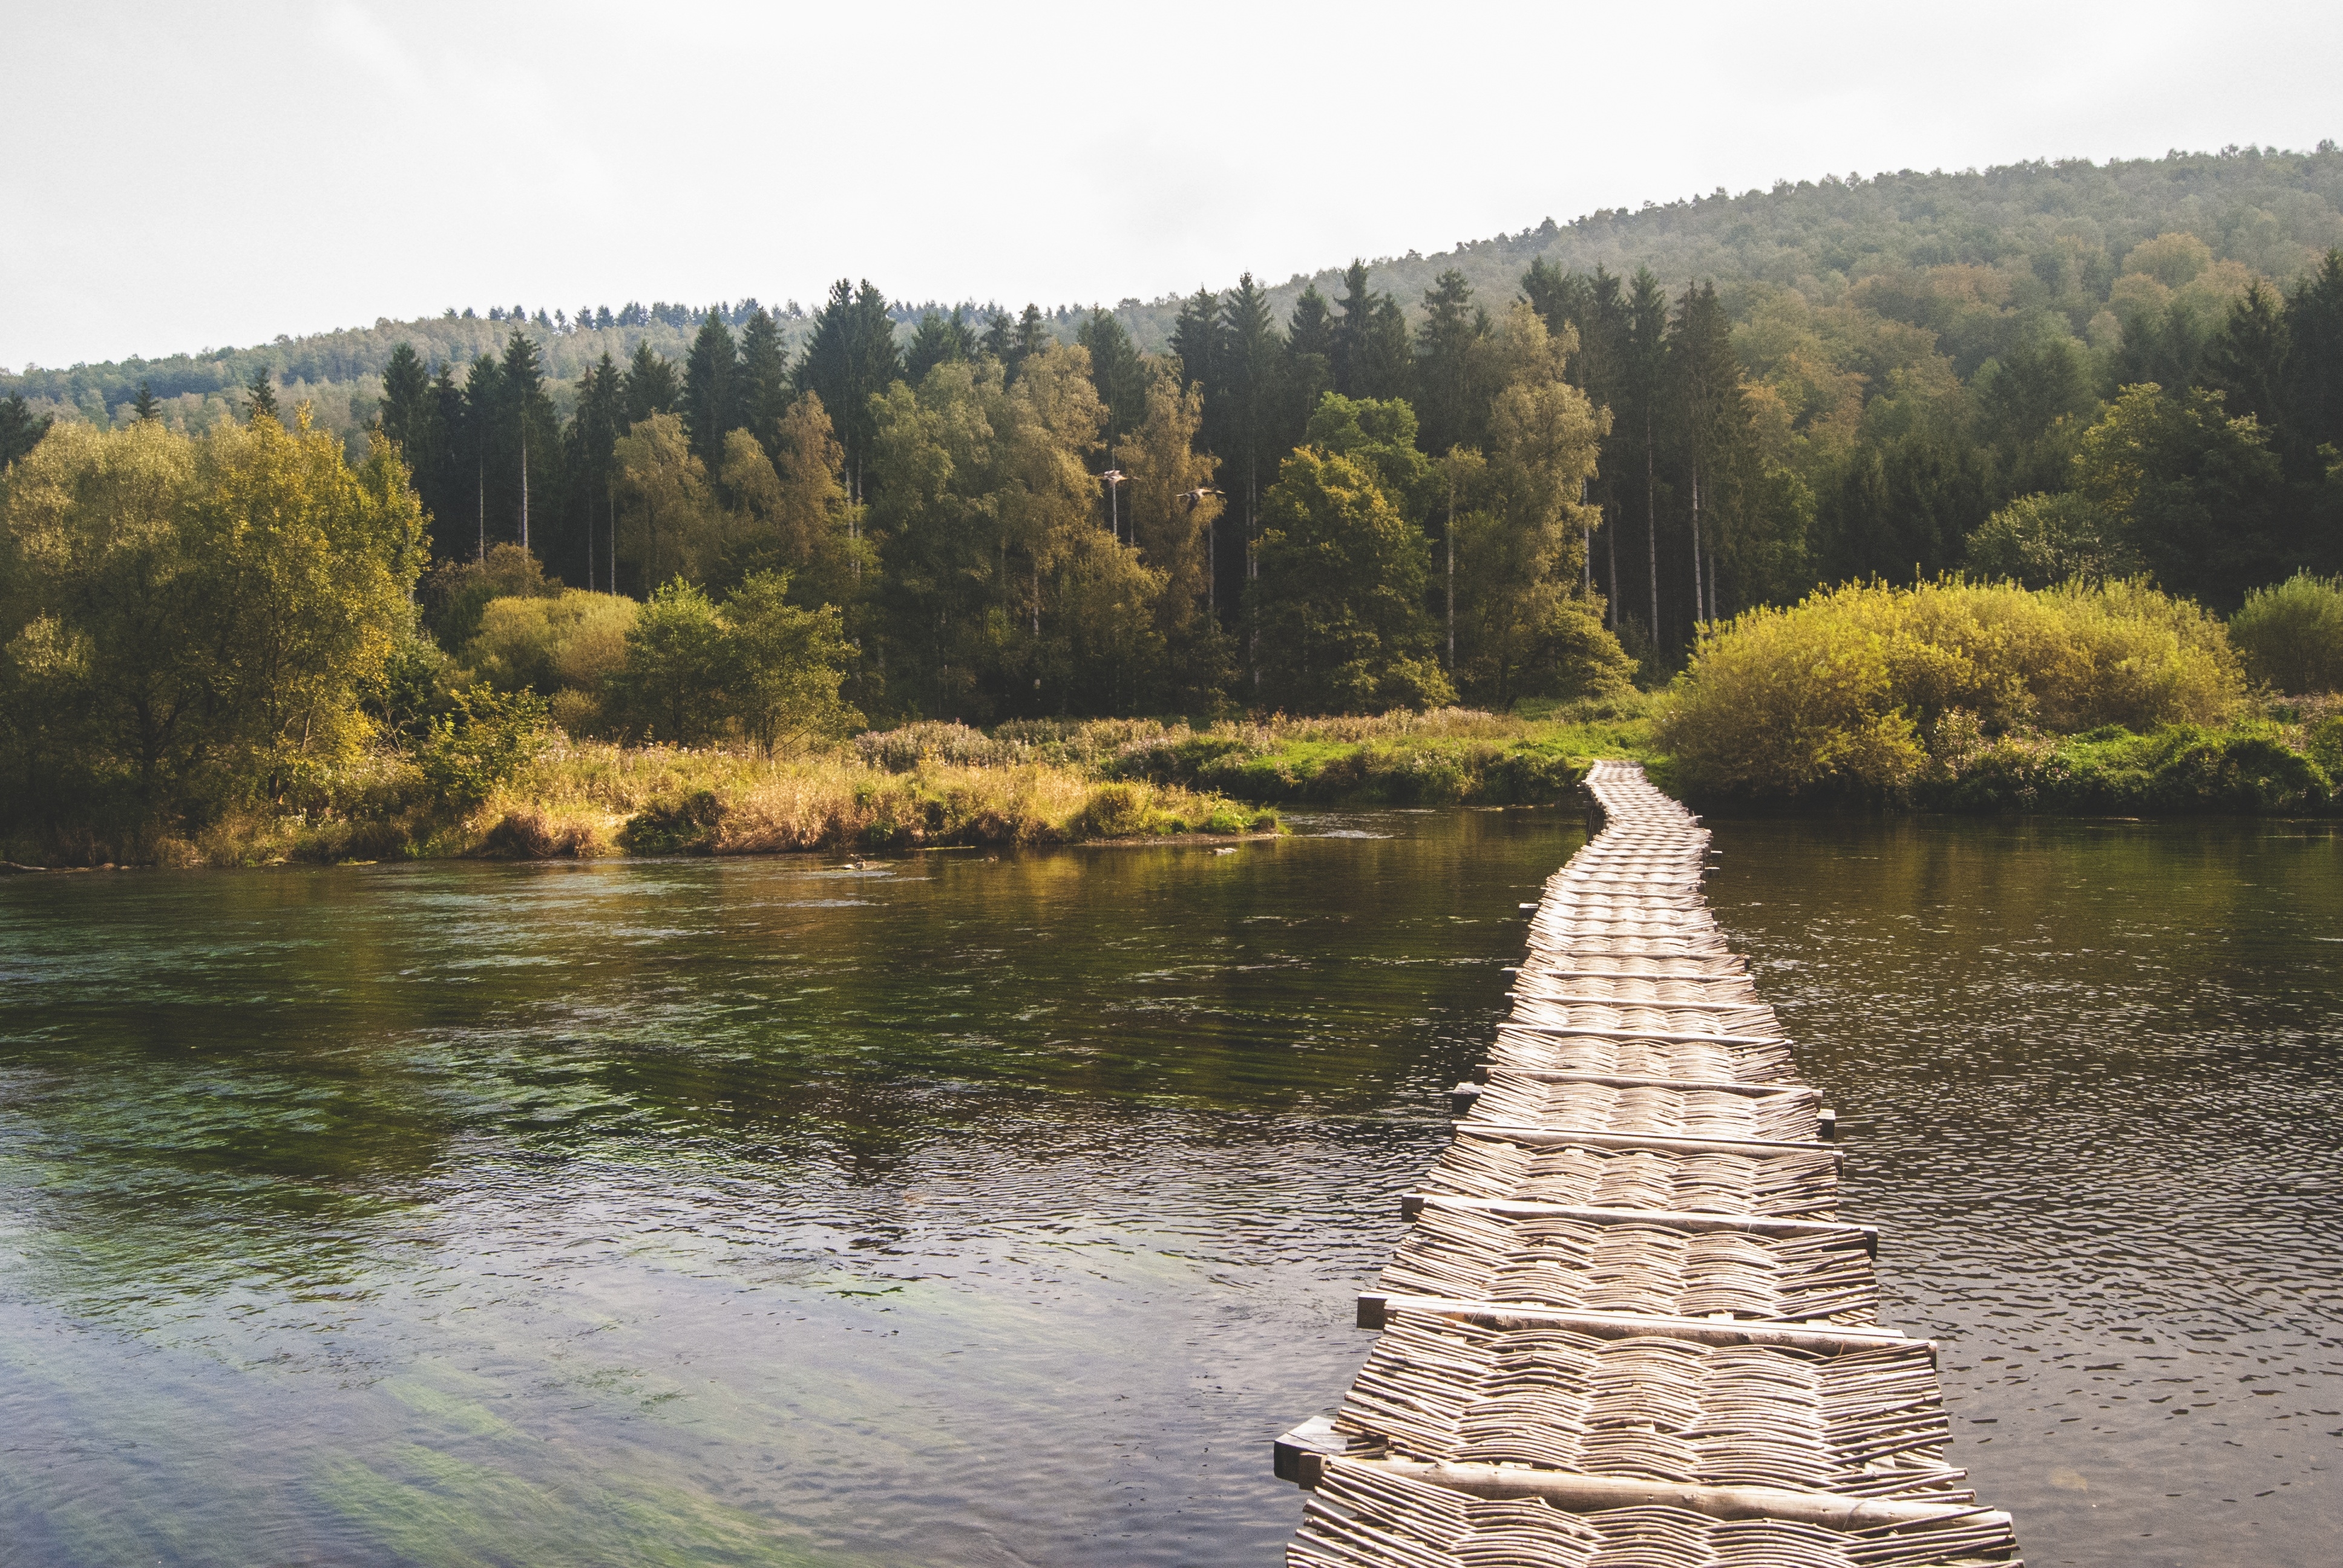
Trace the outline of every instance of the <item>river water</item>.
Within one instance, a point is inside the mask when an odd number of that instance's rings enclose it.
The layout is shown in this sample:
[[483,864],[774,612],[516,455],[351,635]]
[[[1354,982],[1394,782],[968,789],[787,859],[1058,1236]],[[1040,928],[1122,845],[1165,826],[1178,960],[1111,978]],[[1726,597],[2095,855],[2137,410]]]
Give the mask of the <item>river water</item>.
[[[1572,813],[1465,811],[1312,818],[1277,844],[920,856],[860,870],[794,859],[97,874],[0,882],[0,1559],[13,1564],[1160,1563],[1274,1562],[1301,1498],[1269,1477],[1269,1438],[1335,1401],[1367,1349],[1351,1304],[1399,1232],[1395,1196],[1446,1141],[1444,1091],[1485,1046],[1539,882],[1582,841]],[[1942,1338],[1956,1451],[2038,1564],[2325,1564],[2343,1513],[2343,837],[2285,824],[1723,823],[1710,894],[1848,1129],[1848,1211],[1881,1224],[1890,1321]]]

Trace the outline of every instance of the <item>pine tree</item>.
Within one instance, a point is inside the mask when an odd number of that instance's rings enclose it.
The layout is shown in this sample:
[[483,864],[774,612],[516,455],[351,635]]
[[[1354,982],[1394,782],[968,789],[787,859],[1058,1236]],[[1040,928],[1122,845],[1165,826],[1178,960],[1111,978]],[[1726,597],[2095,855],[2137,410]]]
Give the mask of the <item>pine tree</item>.
[[705,315],[685,360],[682,380],[680,414],[693,453],[712,473],[721,466],[724,436],[737,425],[736,344],[718,312],[711,307]]
[[263,417],[277,419],[279,412],[274,386],[267,369],[264,367],[256,368],[246,387],[247,397],[246,418],[248,424]]
[[158,422],[161,417],[160,404],[152,393],[150,383],[143,379],[131,406],[134,419],[139,423]]

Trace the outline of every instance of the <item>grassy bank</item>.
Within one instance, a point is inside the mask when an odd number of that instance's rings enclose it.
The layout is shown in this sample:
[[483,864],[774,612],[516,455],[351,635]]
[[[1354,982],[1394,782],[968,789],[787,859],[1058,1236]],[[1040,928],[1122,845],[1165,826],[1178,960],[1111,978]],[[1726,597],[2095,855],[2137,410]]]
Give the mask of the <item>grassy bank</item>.
[[196,833],[161,836],[146,844],[13,844],[5,859],[69,865],[116,860],[220,866],[460,857],[536,859],[632,854],[894,851],[951,846],[1022,848],[1190,834],[1230,836],[1279,830],[1275,815],[1181,786],[1094,777],[1077,768],[1036,759],[988,767],[930,759],[901,771],[873,766],[851,752],[769,761],[753,751],[579,743],[558,738],[470,802],[451,802],[411,759],[386,751],[339,775],[299,809],[226,814]]
[[1557,803],[1570,799],[1592,759],[1622,756],[1653,760],[1647,699],[1634,698],[1508,716],[1456,708],[1375,717],[1284,718],[1206,724],[1147,720],[1021,721],[1003,725],[989,734],[954,724],[922,724],[862,738],[858,746],[874,766],[897,768],[946,759],[986,767],[1038,763],[1071,768],[1095,779],[1203,791],[1263,804],[1334,806]]

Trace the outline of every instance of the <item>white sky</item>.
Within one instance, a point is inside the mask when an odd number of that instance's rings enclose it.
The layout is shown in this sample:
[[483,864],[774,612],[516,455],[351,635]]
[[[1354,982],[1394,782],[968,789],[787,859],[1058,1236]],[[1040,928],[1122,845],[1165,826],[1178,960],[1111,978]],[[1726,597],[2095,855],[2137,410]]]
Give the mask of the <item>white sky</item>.
[[5,152],[0,155],[0,367],[150,356],[470,307],[819,297],[835,276],[869,276],[894,297],[1084,302],[1226,285],[1245,267],[1272,280],[1363,256],[1427,250],[1593,209],[1852,170],[1979,166],[2039,156],[2135,156],[2242,143],[2302,148],[2343,133],[2343,6],[2329,3],[1845,5],[1383,4],[934,5],[250,4],[220,6],[0,0]]

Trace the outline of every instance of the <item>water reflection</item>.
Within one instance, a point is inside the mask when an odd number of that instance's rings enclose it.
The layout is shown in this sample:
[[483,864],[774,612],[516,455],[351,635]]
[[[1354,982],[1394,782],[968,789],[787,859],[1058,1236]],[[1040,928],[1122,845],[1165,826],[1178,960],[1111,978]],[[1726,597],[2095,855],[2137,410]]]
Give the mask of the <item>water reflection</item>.
[[[1443,1088],[1483,1050],[1523,933],[1515,907],[1580,841],[1567,813],[1330,817],[1309,837],[1222,856],[1189,849],[920,857],[859,872],[789,860],[23,879],[0,890],[0,1531],[23,1563],[1176,1563],[1273,1559],[1300,1501],[1267,1477],[1267,1435],[1334,1399],[1365,1352],[1350,1305],[1398,1231],[1392,1196],[1445,1141]],[[1890,1227],[1885,1263],[1900,1322],[1946,1337],[1957,1449],[2040,1563],[2323,1562],[2338,1421],[2336,1026],[2343,897],[2333,839],[2272,829],[1721,824],[1715,897],[1861,1142],[1851,1207]]]

